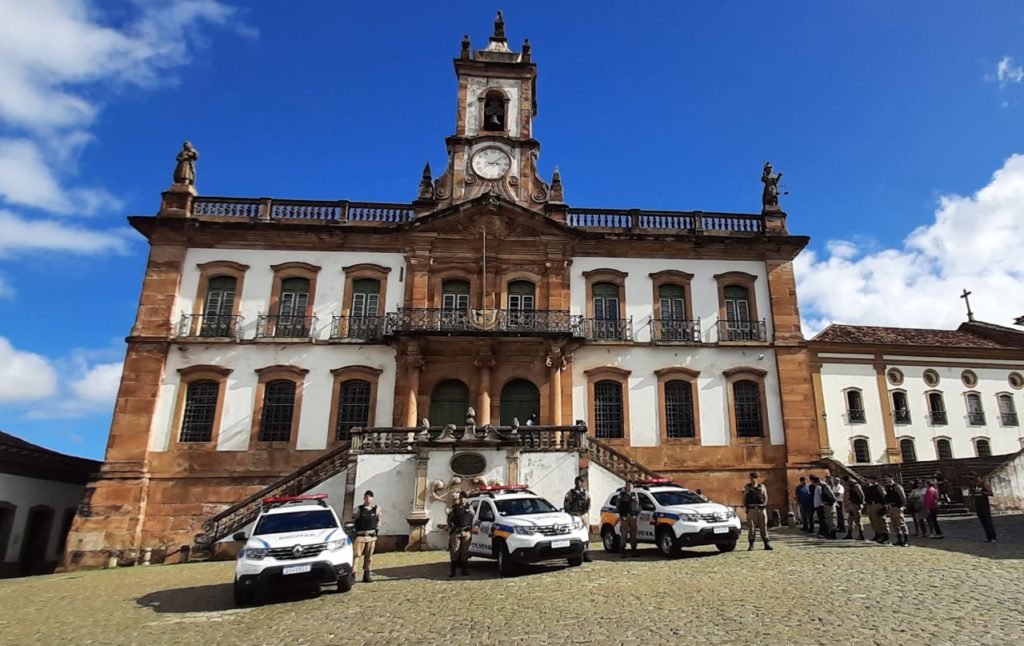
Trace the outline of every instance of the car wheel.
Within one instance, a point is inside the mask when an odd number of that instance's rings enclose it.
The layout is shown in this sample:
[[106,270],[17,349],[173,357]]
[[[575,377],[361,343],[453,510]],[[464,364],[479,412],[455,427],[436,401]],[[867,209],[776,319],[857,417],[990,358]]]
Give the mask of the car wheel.
[[733,551],[737,545],[736,541],[725,543],[717,543],[716,546],[720,552],[724,553]]
[[236,581],[234,584],[234,602],[236,606],[247,606],[253,604],[255,600],[255,596],[252,590],[245,587]]
[[339,593],[347,592],[352,589],[355,579],[355,573],[353,571],[338,579],[337,589]]
[[662,528],[658,533],[656,543],[659,551],[662,555],[667,557],[678,553],[678,549],[671,530],[667,528]]
[[614,553],[618,551],[619,544],[619,540],[611,526],[606,525],[602,530],[601,536],[604,549],[607,553]]
[[509,554],[507,547],[503,542],[498,546],[497,559],[498,569],[501,576],[511,576],[514,572],[514,565]]

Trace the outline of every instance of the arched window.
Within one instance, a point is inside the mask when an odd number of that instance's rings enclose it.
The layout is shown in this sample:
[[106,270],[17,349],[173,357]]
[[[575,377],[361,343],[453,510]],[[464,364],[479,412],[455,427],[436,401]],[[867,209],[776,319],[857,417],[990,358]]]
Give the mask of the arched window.
[[309,302],[310,282],[307,278],[292,277],[281,280],[281,291],[278,304],[277,318],[274,322],[274,336],[279,337],[296,338],[310,336],[310,327],[306,316]]
[[217,405],[220,389],[219,382],[212,380],[196,380],[187,384],[182,423],[178,442],[209,442],[212,438]]
[[217,276],[211,278],[208,282],[207,290],[200,327],[200,336],[218,337],[235,336],[235,305],[237,278],[229,276]]
[[909,424],[911,420],[909,408],[909,403],[907,395],[904,391],[892,391],[892,404],[894,421],[898,424]]
[[495,91],[490,91],[485,95],[484,104],[484,109],[483,130],[492,131],[506,131],[506,120],[505,97],[501,92]]
[[870,463],[871,461],[868,440],[863,438],[857,438],[853,440],[854,457],[855,463]]
[[466,415],[469,405],[470,396],[468,386],[460,380],[447,380],[440,383],[434,388],[431,397],[429,420],[432,426],[443,426],[448,424],[465,425]]
[[[751,308],[749,298],[749,292],[746,287],[738,285],[728,285],[723,289],[724,305],[726,317],[726,328],[724,341],[754,341],[759,340],[760,336],[751,321]],[[719,333],[721,338],[723,330],[719,329]]]
[[929,416],[932,425],[946,425],[948,422],[943,396],[941,392],[929,392],[927,397],[929,408]]
[[936,447],[937,455],[939,460],[949,460],[953,459],[953,454],[950,441],[944,438],[936,439]]
[[857,389],[850,389],[846,391],[847,414],[850,423],[864,423],[866,419],[862,396],[861,392]]
[[369,423],[372,383],[362,379],[351,379],[339,383],[335,439],[341,441],[351,440],[350,434],[351,428],[366,428]]
[[534,323],[535,297],[535,287],[533,283],[519,280],[508,283],[508,324],[512,327],[532,328]]
[[517,379],[509,382],[503,387],[500,396],[500,425],[512,425],[513,419],[518,419],[522,425],[532,418],[539,420],[540,410],[540,393],[537,387],[529,381],[521,379]]
[[997,395],[997,400],[1002,424],[1005,426],[1018,426],[1018,418],[1013,397],[1012,395],[1006,393]]
[[595,423],[594,434],[598,439],[624,438],[624,425],[622,383],[608,379],[594,383],[594,415]]
[[658,322],[661,334],[658,340],[667,341],[694,341],[694,327],[691,321],[687,321],[687,313],[685,298],[685,287],[675,284],[664,284],[659,286],[658,291],[661,318]]
[[463,280],[445,280],[442,284],[442,303],[441,322],[443,327],[464,327],[467,321],[467,314],[470,302],[470,286],[468,282]]
[[763,421],[761,413],[760,385],[752,380],[736,381],[733,385],[733,390],[737,437],[763,437]]
[[917,462],[916,451],[914,441],[912,438],[904,438],[900,440],[899,444],[903,462]]
[[978,439],[975,441],[975,445],[977,457],[989,457],[992,455],[990,443],[988,439]]
[[592,289],[593,309],[594,318],[593,325],[593,336],[597,339],[616,339],[621,337],[619,324],[620,314],[620,293],[618,285],[603,282],[594,284]]
[[665,400],[665,413],[666,433],[668,438],[695,438],[693,390],[692,382],[677,379],[666,382],[664,386]]
[[278,379],[266,383],[261,414],[258,441],[273,442],[290,441],[295,404],[296,383],[289,379]]
[[986,422],[981,399],[979,395],[975,393],[968,393],[966,396],[966,401],[968,417],[968,423],[971,425],[985,425]]

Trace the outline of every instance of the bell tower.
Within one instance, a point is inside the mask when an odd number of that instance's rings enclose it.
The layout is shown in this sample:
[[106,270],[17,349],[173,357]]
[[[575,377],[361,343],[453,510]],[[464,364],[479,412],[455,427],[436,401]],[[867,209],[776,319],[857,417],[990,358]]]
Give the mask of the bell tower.
[[502,13],[498,10],[493,32],[485,49],[472,51],[469,36],[463,38],[460,55],[454,62],[458,85],[458,99],[455,134],[446,138],[449,165],[439,178],[432,182],[427,167],[420,187],[418,204],[434,209],[464,202],[488,193],[494,193],[509,201],[534,210],[544,211],[547,203],[561,200],[561,195],[552,196],[552,187],[537,175],[536,163],[541,145],[532,135],[533,119],[537,114],[536,91],[536,67],[531,61],[531,45],[524,39],[521,52],[512,51],[508,45]]

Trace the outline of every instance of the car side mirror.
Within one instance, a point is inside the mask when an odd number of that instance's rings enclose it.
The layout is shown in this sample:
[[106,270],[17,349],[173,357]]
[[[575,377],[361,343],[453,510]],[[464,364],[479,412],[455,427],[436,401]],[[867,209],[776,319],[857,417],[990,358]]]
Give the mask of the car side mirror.
[[243,541],[247,540],[247,536],[244,531],[240,531],[233,534],[232,539],[235,541]]
[[353,534],[355,531],[355,522],[343,522],[343,531],[349,534]]

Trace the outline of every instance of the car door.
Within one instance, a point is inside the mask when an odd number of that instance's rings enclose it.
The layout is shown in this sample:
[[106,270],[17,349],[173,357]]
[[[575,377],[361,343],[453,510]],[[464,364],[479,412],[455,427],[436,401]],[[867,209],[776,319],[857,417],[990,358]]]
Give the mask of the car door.
[[470,548],[470,552],[476,554],[490,556],[492,553],[492,539],[491,532],[495,517],[494,508],[489,500],[481,500],[474,516],[474,520]]
[[641,509],[638,517],[637,528],[639,538],[653,541],[655,537],[655,502],[645,493],[642,492],[638,494]]

